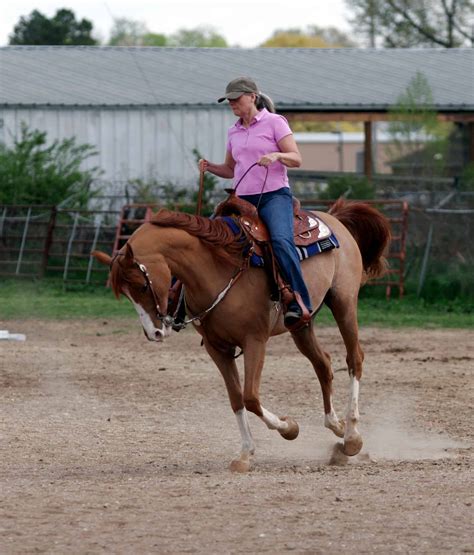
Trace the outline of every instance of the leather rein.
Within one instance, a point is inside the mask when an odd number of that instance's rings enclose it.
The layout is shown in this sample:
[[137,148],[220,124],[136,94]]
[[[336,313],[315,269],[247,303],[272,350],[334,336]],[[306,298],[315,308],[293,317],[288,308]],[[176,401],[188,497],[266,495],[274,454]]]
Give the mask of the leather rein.
[[[235,186],[233,190],[233,194],[235,194],[237,190],[238,187],[242,181],[250,171],[252,169],[259,164],[258,163],[257,161],[247,168],[247,169],[241,177]],[[260,192],[260,195],[256,208],[258,210],[264,191],[266,183],[268,176],[269,169],[267,165],[265,168],[266,172],[265,178],[263,182],[262,188]]]

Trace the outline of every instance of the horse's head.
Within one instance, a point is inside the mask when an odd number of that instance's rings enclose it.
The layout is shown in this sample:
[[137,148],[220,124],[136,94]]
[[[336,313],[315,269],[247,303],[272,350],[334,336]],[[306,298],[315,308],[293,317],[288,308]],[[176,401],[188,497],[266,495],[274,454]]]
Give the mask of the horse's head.
[[110,283],[117,299],[121,293],[131,301],[138,313],[146,337],[151,341],[161,341],[171,333],[171,327],[166,320],[168,301],[168,293],[171,283],[171,272],[163,256],[159,254],[149,255],[139,259],[135,257],[131,246],[127,243],[113,258],[103,252],[95,251],[91,254],[100,262],[110,267]]

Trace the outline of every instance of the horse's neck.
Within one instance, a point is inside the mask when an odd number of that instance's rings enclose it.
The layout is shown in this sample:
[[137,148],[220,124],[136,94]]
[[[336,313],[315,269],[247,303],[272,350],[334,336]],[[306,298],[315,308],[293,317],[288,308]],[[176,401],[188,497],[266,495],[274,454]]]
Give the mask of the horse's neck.
[[214,290],[222,285],[223,274],[231,273],[232,269],[223,270],[222,264],[217,261],[210,250],[198,239],[185,231],[172,228],[166,228],[153,226],[152,232],[154,236],[153,246],[165,259],[170,269],[171,274],[182,281],[191,295],[195,289],[199,294],[206,293],[211,296],[215,294]]

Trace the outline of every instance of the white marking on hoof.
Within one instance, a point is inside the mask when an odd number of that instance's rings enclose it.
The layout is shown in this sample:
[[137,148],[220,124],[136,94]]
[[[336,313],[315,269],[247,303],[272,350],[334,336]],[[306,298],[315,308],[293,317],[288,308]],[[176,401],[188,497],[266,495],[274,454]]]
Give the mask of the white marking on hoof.
[[287,430],[289,426],[288,422],[282,420],[274,414],[265,409],[266,408],[261,407],[263,415],[260,417],[269,429],[281,431]]
[[248,420],[248,415],[246,410],[247,409],[243,408],[235,413],[237,421],[241,435],[242,441],[242,446],[241,450],[242,454],[248,453],[253,454],[255,450],[255,446],[253,441]]
[[325,414],[324,426],[333,431],[336,436],[342,438],[344,437],[345,429],[345,424],[344,420],[340,420],[334,410],[335,409],[331,409],[331,413]]
[[344,453],[349,456],[353,456],[360,452],[363,444],[362,438],[357,428],[357,424],[359,420],[358,398],[359,394],[359,380],[351,373],[350,382],[350,394],[346,422],[346,428],[344,438]]

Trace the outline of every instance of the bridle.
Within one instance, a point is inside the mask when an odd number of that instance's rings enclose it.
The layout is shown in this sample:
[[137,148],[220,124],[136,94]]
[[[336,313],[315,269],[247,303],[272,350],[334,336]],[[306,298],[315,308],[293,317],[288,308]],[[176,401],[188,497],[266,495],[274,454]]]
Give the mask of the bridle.
[[153,287],[153,283],[150,277],[147,269],[145,265],[141,263],[134,259],[133,261],[143,275],[145,280],[143,292],[146,292],[148,288],[151,293],[154,305],[155,305],[157,319],[166,325],[171,325],[172,323],[168,324],[166,319],[170,318],[168,314],[164,314],[161,310],[157,296],[155,291]]
[[[143,292],[150,290],[155,308],[156,312],[156,319],[166,326],[176,329],[183,329],[189,324],[201,325],[202,321],[206,315],[214,309],[224,298],[243,272],[249,265],[249,260],[252,253],[252,248],[246,255],[239,269],[233,274],[225,288],[219,293],[209,307],[195,316],[188,318],[183,321],[176,320],[179,307],[183,299],[186,302],[184,298],[184,284],[182,288],[179,301],[173,314],[165,313],[162,311],[148,271],[145,265],[134,258],[133,263],[140,271],[144,277],[145,281]],[[124,254],[122,253],[117,253],[111,263],[111,267],[117,256]]]
[[246,256],[241,266],[232,276],[226,286],[216,297],[209,307],[201,312],[197,315],[179,322],[176,319],[179,307],[183,299],[186,302],[184,298],[184,284],[182,288],[179,301],[176,306],[174,314],[165,314],[161,311],[159,303],[148,272],[146,266],[134,259],[134,262],[144,276],[145,280],[145,290],[149,288],[151,292],[156,311],[156,318],[165,326],[182,329],[192,322],[196,325],[201,325],[202,321],[206,315],[214,309],[224,298],[243,272],[248,266],[249,256]]

